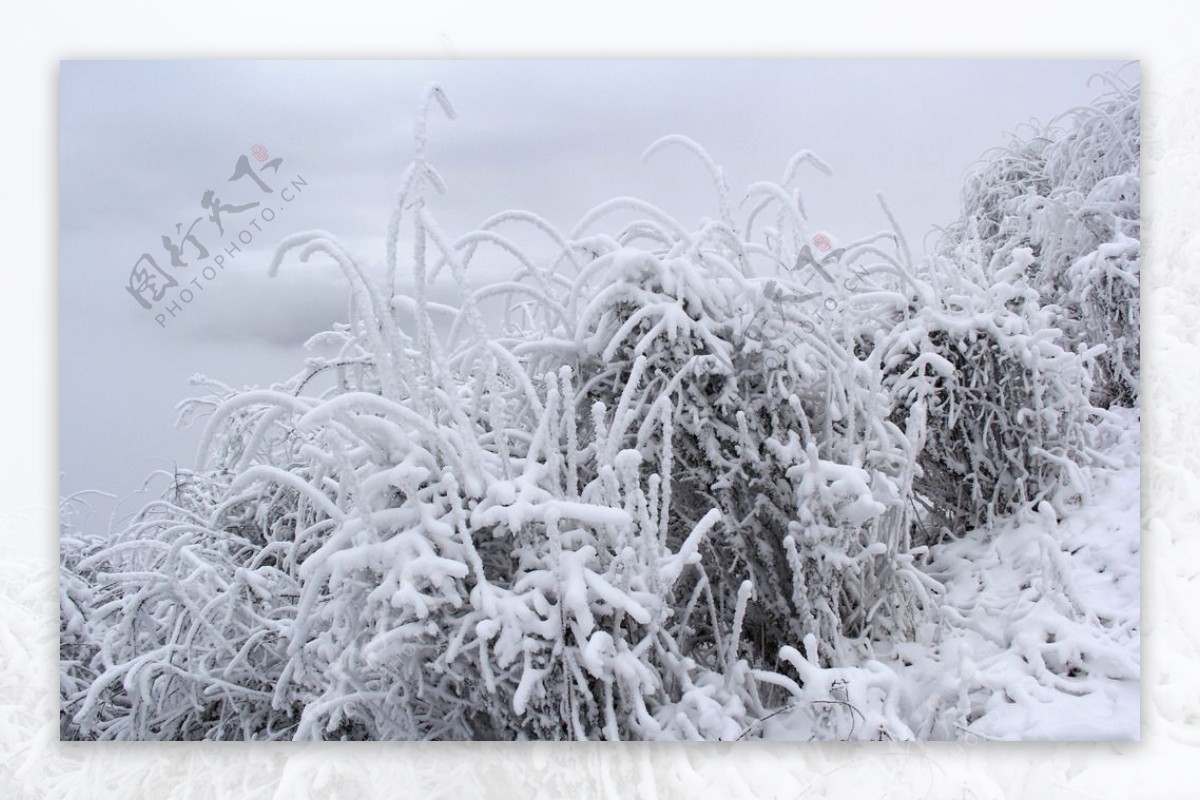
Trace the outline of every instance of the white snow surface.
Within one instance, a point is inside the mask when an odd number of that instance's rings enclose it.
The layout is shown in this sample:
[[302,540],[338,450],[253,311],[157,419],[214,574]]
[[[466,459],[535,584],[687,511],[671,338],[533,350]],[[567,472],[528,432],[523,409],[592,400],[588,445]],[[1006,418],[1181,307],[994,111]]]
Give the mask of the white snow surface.
[[901,693],[891,720],[920,738],[968,740],[1139,740],[1140,638],[1139,410],[1113,409],[1114,420],[1104,428],[1105,453],[1111,465],[1086,469],[1091,496],[1057,520],[1049,507],[932,548],[927,571],[945,585],[940,622],[924,626],[915,641],[874,648],[877,661],[868,667],[823,671],[831,685],[828,698],[777,715],[762,726],[762,739],[807,739],[837,733],[848,738],[879,739],[865,724],[878,721],[886,738],[887,726],[876,710],[883,702],[879,694],[859,693],[865,708],[847,701],[859,685],[876,686],[885,674]]

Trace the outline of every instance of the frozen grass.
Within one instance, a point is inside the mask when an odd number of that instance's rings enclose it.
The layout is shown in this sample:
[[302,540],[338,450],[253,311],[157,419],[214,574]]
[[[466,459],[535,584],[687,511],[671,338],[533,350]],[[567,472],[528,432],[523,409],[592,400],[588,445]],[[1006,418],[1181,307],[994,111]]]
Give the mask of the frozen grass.
[[[351,290],[347,323],[313,339],[322,349],[290,383],[241,393],[215,383],[186,413],[208,419],[197,471],[179,474],[168,497],[147,507],[127,529],[103,540],[64,529],[61,634],[63,736],[84,739],[743,739],[770,736],[830,739],[944,738],[1053,732],[1035,704],[1064,707],[1066,695],[1094,704],[1136,683],[1136,619],[1107,614],[1088,571],[1115,548],[1104,535],[1067,558],[1105,480],[1129,492],[1130,420],[1090,405],[1095,351],[1056,328],[1060,306],[1042,306],[1034,249],[1014,247],[985,265],[971,242],[917,265],[897,229],[845,243],[820,267],[831,240],[810,228],[795,184],[803,166],[829,171],[811,152],[796,154],[778,182],[755,182],[737,204],[720,168],[698,143],[673,135],[649,148],[686,147],[713,179],[717,217],[686,226],[664,210],[628,197],[599,204],[565,234],[530,212],[502,212],[459,239],[442,231],[432,207],[446,187],[426,157],[430,111],[454,112],[438,87],[431,87],[418,110],[414,151],[388,226],[387,279],[380,287],[327,232],[300,233],[283,241],[271,271],[316,257],[338,263]],[[815,327],[802,301],[823,268],[837,269],[833,318]],[[512,260],[511,279],[477,287],[471,265],[484,249]],[[438,280],[457,288],[458,307],[430,302]],[[412,270],[413,292],[396,292],[401,260]],[[521,243],[530,235],[553,248],[548,259]],[[412,254],[398,253],[402,225],[411,229]]]

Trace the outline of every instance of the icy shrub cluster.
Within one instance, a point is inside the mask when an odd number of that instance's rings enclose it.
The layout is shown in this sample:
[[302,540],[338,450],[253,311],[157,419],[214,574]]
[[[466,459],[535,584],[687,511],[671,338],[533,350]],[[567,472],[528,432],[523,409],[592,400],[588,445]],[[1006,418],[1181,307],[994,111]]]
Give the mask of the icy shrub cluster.
[[1096,412],[1088,401],[1091,382],[1087,368],[1089,355],[1067,351],[1054,313],[1038,304],[1038,293],[1027,283],[1027,271],[1034,258],[1028,247],[1009,252],[1009,262],[986,278],[969,255],[955,254],[959,258],[933,257],[924,272],[937,285],[933,296],[883,337],[885,382],[894,401],[893,419],[904,424],[919,454],[920,476],[914,480],[914,500],[927,511],[929,526],[918,531],[921,541],[941,541],[947,532],[957,535],[1048,499],[1056,500],[1058,493],[1078,494],[1083,483],[1077,466],[1090,462],[1089,425]]
[[964,216],[948,230],[941,248],[946,254],[960,254],[966,249],[984,266],[988,279],[1011,263],[1014,251],[1027,248],[1034,256],[1028,264],[1029,282],[1043,306],[1054,308],[1068,348],[1106,344],[1106,351],[1093,361],[1094,401],[1099,405],[1136,405],[1139,388],[1140,303],[1140,84],[1127,85],[1117,75],[1104,75],[1112,91],[1086,107],[1074,109],[1047,124],[1013,136],[1008,145],[993,152],[970,177],[964,194]]
[[896,419],[915,409],[921,413],[921,475],[914,483],[918,501],[929,511],[930,530],[921,535],[934,540],[984,524],[1061,492],[1078,492],[1077,466],[1092,458],[1085,431],[1096,407],[1138,404],[1140,323],[1139,89],[1109,75],[1111,93],[993,151],[966,183],[963,217],[948,229],[935,254],[919,271],[933,289],[932,299],[894,329],[887,368],[897,402]]
[[[208,418],[198,471],[179,475],[169,496],[145,509],[128,529],[103,542],[63,535],[63,730],[66,737],[112,739],[733,739],[760,736],[766,722],[787,709],[807,712],[813,737],[912,738],[891,669],[872,659],[872,643],[906,640],[937,616],[943,587],[922,569],[932,526],[961,526],[1079,491],[1075,466],[1088,455],[1088,354],[1066,347],[1037,290],[1035,245],[1007,249],[995,270],[968,254],[978,241],[917,267],[896,230],[846,244],[821,270],[835,270],[830,319],[814,326],[805,298],[820,235],[811,229],[794,183],[802,166],[823,164],[808,152],[791,159],[780,181],[750,185],[746,218],[738,221],[723,173],[697,143],[674,135],[650,147],[691,150],[715,182],[718,215],[690,228],[646,202],[622,197],[597,206],[566,234],[531,212],[502,212],[456,240],[441,229],[428,204],[443,182],[425,157],[427,116],[434,103],[453,116],[444,94],[432,86],[418,114],[414,162],[405,173],[389,226],[386,283],[380,287],[329,234],[317,231],[288,238],[271,267],[320,255],[339,264],[350,287],[349,322],[314,338],[317,355],[295,379],[274,389],[236,392],[217,384],[187,412]],[[512,262],[510,279],[475,282],[480,254]],[[411,235],[411,292],[400,291],[401,230]],[[455,308],[430,300],[437,280],[453,282],[462,301]]]

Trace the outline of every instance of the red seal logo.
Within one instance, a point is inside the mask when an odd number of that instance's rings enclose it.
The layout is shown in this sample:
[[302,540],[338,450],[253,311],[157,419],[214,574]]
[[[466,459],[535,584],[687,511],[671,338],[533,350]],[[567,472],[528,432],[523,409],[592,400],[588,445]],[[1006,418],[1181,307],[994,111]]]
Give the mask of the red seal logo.
[[828,252],[832,246],[830,239],[824,233],[813,236],[812,243],[819,251]]
[[251,149],[252,155],[260,162],[266,161],[269,155],[267,150],[262,144],[255,144]]

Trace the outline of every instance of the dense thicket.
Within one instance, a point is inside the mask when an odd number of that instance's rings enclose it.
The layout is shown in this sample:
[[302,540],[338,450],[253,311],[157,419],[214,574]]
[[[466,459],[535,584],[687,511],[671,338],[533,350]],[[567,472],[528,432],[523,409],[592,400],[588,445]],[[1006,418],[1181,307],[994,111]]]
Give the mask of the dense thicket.
[[1039,304],[1053,310],[1055,324],[1063,331],[1065,348],[1104,346],[1105,352],[1093,360],[1095,403],[1136,406],[1139,387],[1140,315],[1140,84],[1126,84],[1118,75],[1101,76],[1111,90],[1091,104],[1067,112],[1044,126],[1029,126],[1017,132],[1006,145],[989,153],[969,178],[964,193],[964,216],[948,229],[939,250],[960,262],[964,257],[983,265],[987,281],[1010,264],[1017,250],[1027,249],[1031,255],[1024,267]]
[[[940,586],[920,569],[926,545],[1038,502],[1068,503],[1089,446],[1089,348],[1106,305],[1119,297],[1106,240],[1077,251],[1040,221],[1040,239],[1011,243],[994,230],[1037,191],[1050,207],[1067,153],[1041,160],[1027,191],[976,180],[966,222],[940,256],[915,265],[896,229],[837,247],[810,226],[794,185],[801,169],[825,166],[809,152],[791,159],[780,181],[752,184],[738,207],[713,159],[691,139],[670,136],[652,145],[691,150],[716,183],[717,215],[688,227],[649,203],[624,197],[600,204],[565,234],[530,212],[503,212],[457,240],[442,231],[428,205],[443,183],[424,155],[430,105],[451,106],[434,86],[419,110],[414,160],[404,176],[389,226],[386,281],[380,286],[324,231],[286,239],[272,267],[321,255],[342,267],[350,290],[349,322],[313,339],[322,350],[295,379],[273,390],[233,391],[216,384],[189,411],[208,418],[199,469],[177,476],[170,494],[109,540],[63,539],[63,731],[67,737],[112,739],[341,738],[736,739],[779,710],[840,703],[855,711],[849,733],[814,713],[813,736],[912,737],[884,668],[870,661],[872,642],[903,640],[938,613]],[[1103,172],[1126,165],[1115,157],[1084,170],[1114,220],[1137,216]],[[472,268],[481,252],[512,262],[511,278],[479,286]],[[1125,344],[1098,375],[1137,384]],[[461,302],[453,308],[429,300],[438,280],[456,284]],[[1108,136],[1083,113],[1071,136]],[[1067,334],[1056,329],[1068,306],[1082,314]],[[398,292],[401,262],[411,267],[412,291]],[[415,243],[411,255],[398,253],[403,229]],[[1068,282],[1057,296],[1046,294],[1055,275]],[[1136,338],[1136,312],[1121,333]],[[1122,223],[1115,242],[1136,234]],[[1123,120],[1103,104],[1093,113]]]

